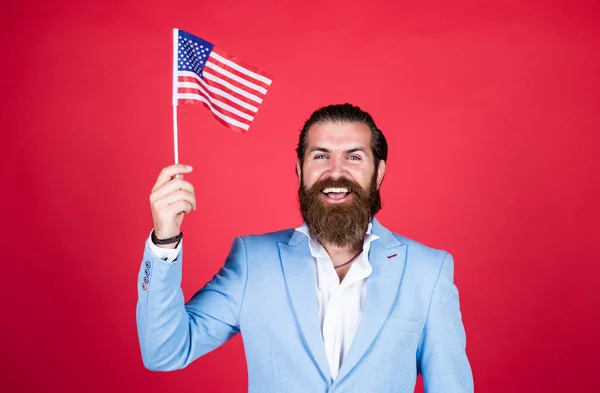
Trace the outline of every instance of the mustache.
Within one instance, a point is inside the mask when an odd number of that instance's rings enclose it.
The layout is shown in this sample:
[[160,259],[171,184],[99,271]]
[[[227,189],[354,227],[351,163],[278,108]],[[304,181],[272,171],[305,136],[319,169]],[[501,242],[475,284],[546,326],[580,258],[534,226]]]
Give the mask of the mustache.
[[322,179],[314,183],[310,189],[313,192],[317,191],[319,192],[327,188],[346,188],[355,193],[362,191],[362,187],[354,181],[350,179],[341,177],[343,178],[336,178],[338,179],[330,178]]

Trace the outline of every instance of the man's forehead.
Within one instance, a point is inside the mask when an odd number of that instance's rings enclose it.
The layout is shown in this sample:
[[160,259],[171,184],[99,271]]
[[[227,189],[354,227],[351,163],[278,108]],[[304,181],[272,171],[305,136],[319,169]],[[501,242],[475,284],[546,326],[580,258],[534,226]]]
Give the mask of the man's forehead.
[[371,132],[368,126],[364,123],[352,122],[320,122],[312,125],[308,132],[308,148],[316,146],[322,146],[331,149],[341,149],[358,147],[369,148],[371,140]]

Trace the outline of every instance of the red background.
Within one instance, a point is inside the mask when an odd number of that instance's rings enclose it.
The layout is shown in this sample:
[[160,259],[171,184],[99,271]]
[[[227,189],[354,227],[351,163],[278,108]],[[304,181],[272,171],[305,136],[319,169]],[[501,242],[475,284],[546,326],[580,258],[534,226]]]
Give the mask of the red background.
[[525,1],[463,2],[340,2],[178,1],[107,1],[23,2],[2,5],[2,69],[2,268],[0,286],[3,308],[0,390],[41,392],[110,391],[246,392],[247,375],[240,336],[179,372],[154,373],[143,368],[135,328],[136,276],[151,223],[148,195],[160,169],[172,162],[171,76],[171,28],[186,29],[274,75],[274,82],[247,136],[224,129],[201,105],[180,106],[181,160],[196,167],[188,179],[196,185],[199,207],[183,224],[187,235],[183,288],[188,298],[221,267],[234,236],[298,226],[294,149],[302,122],[319,106],[349,101],[371,112],[389,140],[390,154],[379,220],[391,230],[454,254],[469,356],[478,393],[591,391],[598,388],[600,301],[598,289],[599,266],[600,128],[600,7],[593,1],[556,1],[541,5]]

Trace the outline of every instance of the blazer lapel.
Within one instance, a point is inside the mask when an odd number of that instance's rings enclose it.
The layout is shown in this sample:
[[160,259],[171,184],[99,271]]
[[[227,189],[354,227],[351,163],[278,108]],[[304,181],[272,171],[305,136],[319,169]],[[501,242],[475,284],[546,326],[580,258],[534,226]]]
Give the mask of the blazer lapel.
[[399,287],[404,270],[406,259],[406,253],[407,247],[394,237],[392,233],[381,225],[377,220],[373,219],[372,233],[380,237],[372,242],[369,254],[369,260],[373,270],[367,281],[367,287],[365,307],[356,335],[342,364],[335,382],[341,381],[357,364],[372,344],[389,314],[399,291]]
[[330,384],[331,380],[318,315],[318,303],[316,289],[316,271],[308,244],[308,237],[295,230],[293,235],[288,243],[278,242],[279,251],[288,293],[306,346],[326,382]]

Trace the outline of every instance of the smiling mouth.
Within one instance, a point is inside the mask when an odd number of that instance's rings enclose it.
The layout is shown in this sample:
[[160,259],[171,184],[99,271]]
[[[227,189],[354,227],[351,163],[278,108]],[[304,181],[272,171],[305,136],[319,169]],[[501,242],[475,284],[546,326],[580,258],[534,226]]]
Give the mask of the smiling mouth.
[[327,200],[334,202],[340,202],[345,200],[349,198],[352,193],[351,189],[340,187],[332,187],[321,190],[321,192]]

